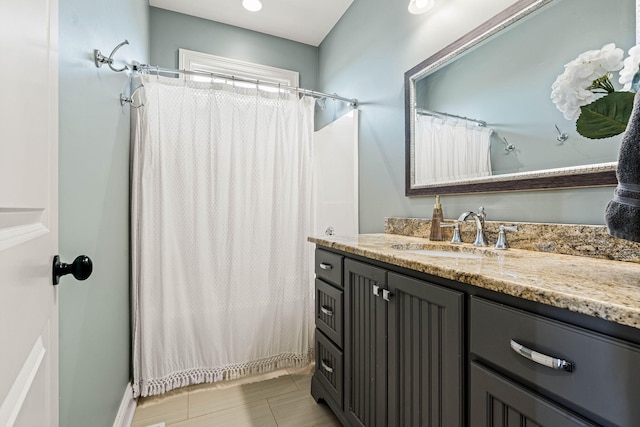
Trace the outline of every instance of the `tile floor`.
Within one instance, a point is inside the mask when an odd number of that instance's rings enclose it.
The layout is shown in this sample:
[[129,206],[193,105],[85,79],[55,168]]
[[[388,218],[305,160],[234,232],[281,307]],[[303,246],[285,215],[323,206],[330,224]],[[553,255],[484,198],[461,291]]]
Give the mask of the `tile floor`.
[[230,426],[237,427],[290,426],[294,427],[337,426],[341,425],[325,403],[317,404],[310,394],[311,377],[315,368],[313,364],[303,368],[289,368],[236,380],[192,386],[172,391],[161,396],[140,399],[133,420],[132,427],[142,427],[153,426],[164,422],[166,427],[219,427]]

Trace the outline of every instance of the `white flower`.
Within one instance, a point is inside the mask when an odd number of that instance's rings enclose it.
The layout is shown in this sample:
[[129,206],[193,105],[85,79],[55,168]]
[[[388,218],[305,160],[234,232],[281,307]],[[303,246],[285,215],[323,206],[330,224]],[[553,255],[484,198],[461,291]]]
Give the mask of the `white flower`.
[[552,87],[551,99],[559,110],[563,113],[565,118],[569,120],[576,120],[580,114],[580,107],[593,102],[598,96],[593,90],[600,89],[607,91],[614,91],[610,81],[611,71],[619,71],[623,65],[622,60],[624,53],[622,49],[616,48],[614,43],[605,45],[601,50],[592,50],[582,53],[574,60],[565,65],[565,71],[558,76]]
[[620,72],[619,82],[624,85],[622,91],[629,91],[631,87],[634,76],[640,71],[640,45],[636,45],[629,50],[629,55],[624,61],[624,68]]

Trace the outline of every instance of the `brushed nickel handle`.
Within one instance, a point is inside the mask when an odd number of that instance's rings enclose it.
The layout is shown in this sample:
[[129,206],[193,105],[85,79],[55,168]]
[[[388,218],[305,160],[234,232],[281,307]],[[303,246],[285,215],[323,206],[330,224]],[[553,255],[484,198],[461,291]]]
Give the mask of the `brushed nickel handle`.
[[563,370],[572,373],[574,364],[568,361],[550,356],[537,352],[522,345],[512,339],[510,343],[512,349],[518,354],[538,364],[557,370]]
[[495,245],[495,249],[500,250],[505,250],[509,248],[509,246],[507,242],[506,235],[505,231],[518,231],[518,227],[516,226],[510,226],[500,225],[499,230],[498,238],[496,243]]
[[323,359],[321,362],[321,364],[322,368],[329,373],[333,373],[334,371],[334,369],[328,365],[326,363]]
[[379,286],[375,285],[373,285],[373,294],[376,296],[380,296],[379,289],[380,289]]
[[333,316],[333,311],[329,308],[325,306],[321,306],[320,311],[321,309],[321,312],[328,316]]
[[393,294],[388,290],[387,289],[383,289],[383,299],[388,302],[389,302]]
[[321,269],[326,270],[332,270],[333,268],[332,264],[322,263],[319,265]]

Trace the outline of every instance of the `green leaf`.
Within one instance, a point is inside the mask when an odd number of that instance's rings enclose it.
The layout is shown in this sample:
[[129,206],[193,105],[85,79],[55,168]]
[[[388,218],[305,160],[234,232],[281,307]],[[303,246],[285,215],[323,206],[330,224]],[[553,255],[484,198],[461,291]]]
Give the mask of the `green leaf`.
[[576,128],[579,134],[587,138],[594,139],[608,138],[619,134],[625,131],[628,122],[633,108],[633,101],[635,94],[630,92],[613,92],[585,106],[581,106],[581,113],[576,123]]

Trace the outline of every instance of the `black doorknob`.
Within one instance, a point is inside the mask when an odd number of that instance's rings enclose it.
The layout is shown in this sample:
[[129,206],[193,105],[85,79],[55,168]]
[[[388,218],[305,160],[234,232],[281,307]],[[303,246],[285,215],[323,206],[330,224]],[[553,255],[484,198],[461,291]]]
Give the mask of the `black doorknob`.
[[53,261],[53,270],[52,277],[54,286],[58,284],[60,277],[68,274],[72,274],[76,280],[85,280],[91,275],[93,266],[91,259],[87,256],[83,255],[77,256],[72,264],[61,263],[58,255],[55,255]]

